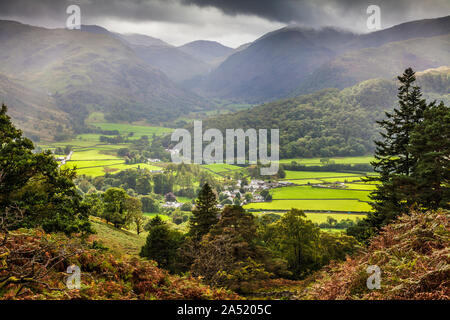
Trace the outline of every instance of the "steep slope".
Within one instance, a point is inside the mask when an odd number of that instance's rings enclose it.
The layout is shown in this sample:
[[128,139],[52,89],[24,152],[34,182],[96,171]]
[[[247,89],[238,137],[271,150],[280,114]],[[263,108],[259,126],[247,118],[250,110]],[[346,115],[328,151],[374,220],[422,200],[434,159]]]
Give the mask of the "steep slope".
[[415,70],[423,70],[438,67],[444,65],[450,65],[450,23],[448,35],[425,38],[416,38],[408,40],[388,43],[379,47],[367,48],[349,52],[341,55],[331,61],[326,63],[313,72],[290,96],[294,96],[315,91],[319,89],[328,88],[345,88],[361,81],[376,77],[384,78],[388,79],[400,73],[407,67],[411,67]]
[[199,60],[210,64],[214,64],[214,62],[227,56],[233,52],[234,50],[219,43],[214,41],[199,40],[191,42],[177,48]]
[[245,49],[234,53],[206,78],[203,84],[204,88],[199,89],[203,94],[225,98],[255,102],[270,100],[285,95],[294,89],[310,73],[316,68],[336,55],[333,48],[336,44],[348,40],[355,35],[327,28],[319,31],[295,27],[282,29],[264,36],[251,44]]
[[[76,238],[68,238],[62,235],[46,234],[39,230],[31,229],[22,229],[9,235],[8,242],[0,247],[0,261],[4,268],[0,269],[0,275],[2,280],[0,290],[0,300],[18,299],[23,300],[66,300],[74,299],[93,300],[193,300],[197,299],[210,300],[217,300],[240,299],[238,295],[227,290],[215,288],[202,284],[199,279],[188,276],[171,275],[165,270],[157,267],[155,261],[146,261],[111,250],[93,237],[83,243]],[[68,267],[73,264],[78,265],[82,272],[80,289],[74,290],[67,290],[66,284]],[[121,232],[111,229],[110,233],[112,237]]]
[[125,34],[113,33],[100,26],[81,25],[81,31],[98,34],[103,34],[108,35],[119,40],[132,50],[140,58],[149,65],[161,71],[173,81],[178,82],[182,82],[207,73],[211,67],[206,63],[175,47],[159,39],[145,35],[139,34]]
[[208,64],[172,46],[162,46],[132,45],[130,46],[139,57],[148,64],[157,68],[166,74],[171,79],[176,82],[181,82],[192,79],[192,78],[206,74],[211,68]]
[[[384,111],[393,109],[397,101],[397,84],[395,80],[371,79],[341,90],[335,89],[326,89],[310,94],[269,103],[233,114],[224,115],[209,119],[202,123],[205,128],[217,128],[223,131],[228,128],[280,129],[280,157],[284,158],[307,157],[324,156],[322,157],[336,156],[363,155],[373,151],[374,147],[373,140],[378,137],[379,128],[375,121],[384,118]],[[424,97],[428,99],[438,99],[450,104],[449,94],[442,91],[450,85],[450,69],[445,67],[440,69],[430,70],[417,75],[417,84],[424,88]]]
[[[389,300],[408,299],[419,300],[434,299],[450,299],[450,216],[448,211],[439,211],[437,212],[413,212],[409,215],[402,216],[398,220],[384,228],[380,235],[373,239],[366,253],[350,258],[343,263],[335,263],[327,267],[321,272],[311,277],[309,286],[299,294],[298,298],[303,299],[341,300],[346,299],[366,299],[373,300],[378,299]],[[366,271],[367,267],[375,265],[380,268],[380,289],[368,290],[366,283],[370,275]]]
[[70,120],[67,114],[58,109],[55,99],[50,95],[43,92],[38,92],[28,87],[26,87],[19,81],[9,78],[4,75],[0,74],[0,101],[9,107],[9,111],[15,123],[18,127],[22,128],[26,136],[36,141],[41,137],[53,137],[55,133],[59,133],[70,132]]
[[56,29],[47,29],[29,26],[9,21],[0,21],[0,40],[2,44],[0,55],[0,72],[9,77],[12,76],[38,92],[52,94],[59,108],[72,116],[76,125],[80,125],[90,111],[100,111],[105,113],[108,120],[146,120],[155,123],[175,118],[189,110],[195,110],[204,104],[202,99],[178,87],[160,71],[151,67],[136,56],[130,48],[115,38],[107,34]]
[[125,41],[130,44],[140,46],[166,46],[164,47],[171,46],[171,45],[167,43],[160,39],[140,34],[116,34],[117,36]]
[[[367,34],[358,35],[330,28],[312,30],[299,27],[288,27],[266,34],[245,49],[233,54],[197,86],[197,91],[205,95],[249,102],[263,102],[286,96],[291,92],[300,93],[313,92],[322,88],[335,87],[342,88],[370,78],[391,76],[398,71],[384,72],[393,65],[401,69],[406,63],[420,70],[447,64],[448,54],[443,58],[443,53],[447,50],[445,36],[450,33],[450,16],[447,17],[409,22],[387,29]],[[362,66],[369,64],[369,71],[374,72],[368,77],[364,77],[367,72],[364,68],[353,68],[354,63]],[[410,46],[414,46],[414,53],[409,55]],[[341,64],[348,66],[342,70]],[[433,49],[437,50],[436,56]],[[390,50],[394,51],[389,56]]]

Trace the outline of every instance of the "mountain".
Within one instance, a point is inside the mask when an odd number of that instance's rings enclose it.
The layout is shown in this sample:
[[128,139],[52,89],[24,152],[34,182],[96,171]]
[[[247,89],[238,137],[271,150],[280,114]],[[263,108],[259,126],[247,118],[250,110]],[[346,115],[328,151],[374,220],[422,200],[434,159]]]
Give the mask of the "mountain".
[[[187,112],[201,109],[206,105],[203,99],[177,86],[160,71],[150,66],[136,55],[133,50],[115,37],[102,33],[82,32],[74,30],[40,28],[9,21],[0,21],[0,40],[2,47],[0,54],[0,73],[9,78],[14,78],[16,83],[42,94],[51,94],[59,110],[71,116],[73,128],[83,126],[83,121],[90,112],[97,111],[105,113],[106,119],[116,121],[127,121],[146,120],[151,123],[158,123],[174,119]],[[11,105],[10,110],[22,107]],[[39,107],[46,108],[47,104],[43,103]]]
[[233,54],[227,59],[205,79],[198,91],[205,95],[223,98],[241,100],[249,102],[258,102],[268,100],[285,95],[294,89],[306,76],[323,63],[332,59],[335,55],[332,48],[335,44],[346,41],[355,35],[328,28],[320,30],[307,29],[296,27],[289,27],[268,34],[257,40],[244,49]]
[[170,47],[171,45],[157,38],[151,37],[146,35],[138,34],[117,34],[118,37],[122,39],[128,43],[132,45],[143,46],[155,46],[166,47]]
[[[217,128],[223,132],[228,128],[280,129],[280,158],[309,157],[351,156],[364,155],[374,150],[373,140],[378,138],[379,128],[375,121],[384,118],[384,111],[391,110],[397,104],[397,83],[394,79],[390,80],[380,79],[370,79],[344,89],[324,89],[314,93],[268,103],[233,114],[223,115],[203,121],[203,128]],[[435,99],[443,100],[446,104],[450,103],[450,95],[448,89],[450,85],[450,68],[442,67],[417,74],[417,84],[423,88],[425,98],[430,102]]]
[[4,75],[0,73],[0,101],[9,107],[9,114],[11,115],[18,127],[22,128],[26,136],[36,141],[43,137],[53,137],[55,132],[61,133],[70,131],[70,119],[66,113],[58,109],[55,99],[50,94],[33,90],[32,88],[26,87],[20,82]]
[[450,28],[449,33],[445,35],[426,38],[415,38],[407,40],[388,43],[378,47],[367,48],[349,52],[341,55],[317,68],[312,74],[307,77],[299,87],[289,95],[296,96],[300,94],[313,92],[319,89],[326,88],[337,88],[341,89],[367,79],[377,77],[389,79],[400,73],[406,68],[411,66],[415,70],[424,70],[450,64]]
[[81,31],[99,34],[105,34],[117,39],[134,51],[136,55],[149,65],[161,71],[173,81],[179,83],[196,77],[205,75],[211,68],[208,64],[159,39],[145,35],[139,34],[125,34],[113,33],[102,27],[94,25],[81,25]]
[[212,68],[206,63],[197,59],[173,46],[154,46],[134,45],[130,45],[130,47],[136,54],[139,57],[148,64],[162,71],[172,80],[179,83],[196,77],[205,75]]
[[223,45],[219,43],[214,41],[199,40],[191,42],[177,48],[199,60],[210,64],[214,64],[218,60],[220,60],[226,57],[234,51],[232,48]]
[[[417,70],[447,65],[448,53],[446,38],[450,32],[450,16],[446,17],[409,22],[383,30],[359,35],[332,28],[325,28],[317,30],[294,26],[290,26],[267,34],[255,41],[246,48],[231,55],[215,70],[196,86],[196,91],[206,96],[216,97],[248,102],[263,102],[285,97],[293,92],[298,93],[313,92],[321,88],[332,87],[341,84],[340,88],[355,84],[362,80],[378,77],[393,76],[398,69],[385,72],[393,63],[388,61],[391,57],[396,59],[395,63],[402,62],[395,67],[400,68],[408,64]],[[364,72],[364,64],[370,64],[371,76],[361,77],[358,72]],[[344,66],[345,75],[340,75],[342,63]],[[409,55],[410,45],[414,47],[414,53]],[[437,57],[432,49],[438,49]],[[358,68],[354,69],[354,64],[358,64]],[[395,50],[392,54],[389,50]],[[444,58],[445,50],[447,54]]]

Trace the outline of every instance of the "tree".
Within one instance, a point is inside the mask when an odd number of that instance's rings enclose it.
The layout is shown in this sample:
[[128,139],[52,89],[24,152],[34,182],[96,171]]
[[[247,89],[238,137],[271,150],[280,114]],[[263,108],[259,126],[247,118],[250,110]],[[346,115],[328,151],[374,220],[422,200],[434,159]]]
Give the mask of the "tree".
[[88,214],[88,206],[82,202],[82,198],[78,192],[73,181],[76,175],[75,171],[70,169],[60,169],[51,152],[33,153],[34,146],[30,139],[22,137],[22,131],[15,128],[7,114],[7,107],[3,104],[0,111],[0,173],[2,177],[0,185],[0,212],[11,206],[19,206],[25,213],[24,219],[15,227],[33,227],[40,226],[47,232],[63,232],[67,234],[80,232],[87,233],[92,232]]
[[85,196],[83,202],[89,207],[88,214],[92,216],[101,217],[102,214],[104,209],[104,205],[101,197],[100,194],[96,193],[92,193]]
[[243,281],[248,282],[259,279],[268,279],[271,275],[266,269],[265,262],[268,260],[267,253],[257,242],[257,238],[255,218],[252,214],[247,212],[241,206],[226,206],[222,212],[220,220],[211,228],[210,232],[203,237],[196,252],[191,268],[193,275],[202,276],[206,282],[215,285],[225,286],[236,290],[240,289]]
[[371,193],[372,204],[374,211],[364,220],[356,226],[348,229],[348,234],[353,235],[363,241],[374,234],[382,227],[400,215],[409,211],[410,207],[416,203],[417,199],[413,196],[415,187],[411,176],[418,160],[417,156],[411,153],[411,137],[417,124],[423,120],[424,113],[429,107],[424,99],[422,99],[421,88],[412,85],[416,79],[414,71],[410,67],[404,71],[403,75],[398,77],[400,84],[398,91],[398,101],[399,107],[394,109],[391,113],[387,112],[384,120],[377,122],[383,130],[380,134],[382,139],[376,142],[375,160],[372,164],[375,172],[379,173],[378,177],[369,178],[366,180],[378,182],[377,189]]
[[438,208],[450,209],[450,113],[450,108],[446,106],[442,102],[437,106],[432,105],[424,113],[424,118],[422,122],[416,125],[411,135],[411,142],[409,150],[416,162],[412,175],[411,175],[415,182],[416,189],[413,195],[414,199],[426,210],[434,210]]
[[[157,216],[158,220],[152,223],[151,227],[149,229],[149,233],[147,237],[145,245],[141,249],[140,256],[156,261],[160,267],[173,272],[177,271],[175,265],[177,258],[177,250],[183,241],[183,234],[178,231],[169,229],[171,228]],[[151,220],[157,219],[155,218]]]
[[128,211],[128,207],[129,203],[127,200],[129,197],[125,190],[118,188],[109,188],[103,195],[104,206],[103,217],[106,221],[112,223],[117,228],[128,226],[132,221],[133,216]]
[[145,195],[149,194],[152,190],[152,187],[150,183],[149,178],[144,177],[140,177],[136,182],[136,191],[138,194]]
[[295,278],[302,278],[314,270],[318,269],[321,265],[320,242],[320,229],[314,225],[311,221],[307,220],[303,211],[296,209],[292,209],[282,216],[282,218],[276,222],[273,229],[274,235],[269,244],[273,250],[280,253],[282,257],[288,261],[288,268],[293,274]]
[[161,194],[161,195],[165,194],[169,192],[173,192],[173,177],[170,173],[170,175],[162,174],[157,174],[153,177],[154,185],[154,192],[157,194]]
[[209,232],[210,228],[218,222],[218,216],[220,211],[217,207],[217,203],[218,204],[216,195],[207,182],[205,183],[200,191],[194,208],[192,211],[193,215],[190,220],[190,229],[189,233],[199,240],[201,239],[201,237]]
[[162,218],[158,215],[157,215],[152,219],[144,226],[144,230],[147,231],[148,231],[153,227],[158,225],[162,225],[166,223],[161,219]]
[[137,198],[132,197],[128,197],[125,201],[125,206],[127,211],[127,215],[130,216],[131,219],[134,223],[136,227],[136,231],[138,235],[142,232],[143,228],[144,218],[142,211],[142,205],[141,201]]
[[176,202],[176,196],[172,193],[174,192],[170,192],[166,194],[165,195],[165,201],[168,202]]
[[142,211],[148,213],[156,213],[160,212],[160,210],[159,201],[155,199],[151,196],[143,196],[140,198],[142,205]]
[[187,203],[183,203],[183,204],[180,209],[182,210],[180,211],[191,211],[192,207],[192,203],[190,202],[185,202]]

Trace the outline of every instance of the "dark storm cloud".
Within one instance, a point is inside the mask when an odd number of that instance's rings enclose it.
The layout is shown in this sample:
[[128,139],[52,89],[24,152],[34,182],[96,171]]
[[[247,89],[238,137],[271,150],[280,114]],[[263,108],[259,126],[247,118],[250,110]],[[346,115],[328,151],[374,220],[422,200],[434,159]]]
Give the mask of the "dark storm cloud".
[[0,0],[0,16],[11,16],[29,18],[39,17],[43,19],[56,19],[66,16],[66,8],[70,5],[79,5],[83,15],[86,19],[93,20],[99,18],[117,18],[129,21],[162,21],[185,22],[194,20],[195,17],[188,16],[183,12],[183,8],[179,0],[77,0],[22,0],[6,1]]
[[9,19],[46,27],[64,27],[67,18],[66,9],[70,4],[80,5],[83,24],[98,24],[119,32],[135,32],[158,36],[175,43],[181,43],[199,39],[220,40],[236,46],[248,41],[252,41],[265,33],[292,23],[313,27],[330,26],[347,29],[358,32],[367,32],[366,21],[368,16],[366,10],[369,5],[378,5],[381,9],[381,25],[383,29],[406,21],[450,15],[450,0],[0,0],[0,19]]
[[[366,10],[369,5],[378,5],[386,19],[386,24],[390,25],[409,20],[425,18],[448,15],[450,14],[450,0],[180,0],[186,4],[202,7],[215,7],[227,14],[235,15],[239,14],[256,15],[270,20],[288,23],[294,22],[313,25],[326,25],[328,21],[334,22],[354,18],[361,20],[366,20]],[[342,23],[346,26],[350,23]]]

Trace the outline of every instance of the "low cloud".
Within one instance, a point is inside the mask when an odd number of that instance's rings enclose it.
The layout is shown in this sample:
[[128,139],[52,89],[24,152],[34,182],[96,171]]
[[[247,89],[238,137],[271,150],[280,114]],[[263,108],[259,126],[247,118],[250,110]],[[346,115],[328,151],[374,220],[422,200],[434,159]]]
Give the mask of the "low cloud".
[[312,27],[331,26],[348,29],[358,32],[366,32],[367,7],[372,4],[380,5],[382,27],[387,27],[410,20],[438,17],[450,14],[450,0],[378,0],[374,1],[346,0],[146,0],[23,0],[0,1],[0,18],[16,20],[30,24],[51,27],[64,27],[65,23],[67,5],[76,4],[82,8],[82,24],[98,24],[119,32],[134,32],[145,33],[178,44],[198,39],[206,39],[222,41],[229,45],[234,46],[253,40],[267,32],[287,24],[293,23]]

